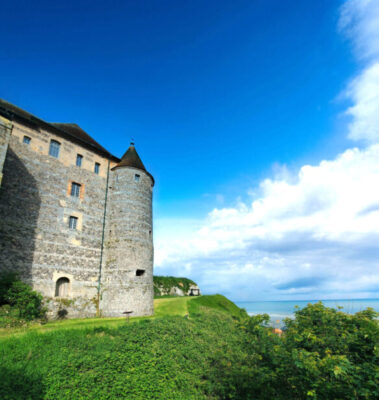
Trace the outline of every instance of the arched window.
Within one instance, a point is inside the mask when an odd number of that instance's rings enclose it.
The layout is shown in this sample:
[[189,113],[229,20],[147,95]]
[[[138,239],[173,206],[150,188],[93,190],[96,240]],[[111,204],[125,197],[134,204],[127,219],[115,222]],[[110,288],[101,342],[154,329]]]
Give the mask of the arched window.
[[55,296],[58,297],[66,297],[68,296],[69,288],[69,279],[65,277],[64,277],[57,279],[56,285]]

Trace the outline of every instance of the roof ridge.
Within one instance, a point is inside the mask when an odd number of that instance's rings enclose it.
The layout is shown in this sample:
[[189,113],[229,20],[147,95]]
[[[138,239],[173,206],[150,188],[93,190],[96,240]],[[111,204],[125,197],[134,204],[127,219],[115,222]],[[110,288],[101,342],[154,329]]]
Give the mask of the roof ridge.
[[96,150],[116,160],[120,159],[114,156],[102,146],[94,139],[83,129],[79,125],[75,123],[48,122],[42,119],[3,99],[0,99],[0,113],[2,108],[5,113],[19,118],[35,125],[42,127],[51,127],[80,142],[91,148]]

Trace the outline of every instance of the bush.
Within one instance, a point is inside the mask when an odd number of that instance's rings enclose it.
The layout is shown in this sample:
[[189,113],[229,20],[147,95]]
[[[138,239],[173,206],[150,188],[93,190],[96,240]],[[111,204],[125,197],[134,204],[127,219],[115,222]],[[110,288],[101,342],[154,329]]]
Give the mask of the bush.
[[0,278],[0,297],[1,305],[9,304],[14,309],[18,309],[18,317],[27,320],[31,320],[45,317],[46,310],[43,306],[43,297],[40,293],[33,291],[31,287],[20,280],[16,274],[10,272],[6,272]]
[[2,273],[0,276],[0,306],[7,304],[9,304],[8,293],[8,292],[11,287],[13,283],[19,280],[17,274],[13,272],[7,272],[9,271]]
[[29,332],[25,335],[3,339],[0,348],[0,358],[2,362],[0,370],[0,399],[25,399],[96,400],[123,399],[131,400],[154,399],[168,400],[173,399],[186,400],[217,399],[208,394],[212,389],[208,384],[206,376],[211,367],[210,363],[218,349],[225,349],[226,353],[237,357],[240,353],[244,334],[233,319],[225,313],[210,310],[190,319],[177,316],[138,321],[125,324],[115,328],[100,327],[92,329],[60,329],[40,335],[35,332]]
[[377,376],[379,328],[376,311],[369,309],[352,315],[326,307],[321,303],[307,305],[309,306],[295,312],[295,319],[286,319],[286,330],[282,337],[277,336],[267,325],[269,319],[268,315],[255,316],[241,323],[241,329],[247,333],[243,354],[231,360],[221,356],[216,359],[213,380],[216,393],[223,399],[300,399],[316,399],[320,400],[339,399],[370,399],[379,398]]

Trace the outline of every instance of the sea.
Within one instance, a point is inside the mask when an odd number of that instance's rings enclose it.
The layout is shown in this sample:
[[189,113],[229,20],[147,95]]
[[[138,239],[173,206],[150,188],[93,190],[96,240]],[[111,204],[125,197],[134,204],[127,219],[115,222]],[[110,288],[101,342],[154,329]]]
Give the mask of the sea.
[[[275,327],[282,327],[284,318],[293,318],[294,316],[295,307],[303,308],[309,303],[315,303],[320,300],[303,300],[301,301],[246,301],[234,302],[238,307],[243,308],[247,311],[249,315],[255,315],[264,313],[269,314],[271,321],[271,325]],[[342,306],[342,311],[352,314],[370,307],[379,312],[379,299],[343,299],[339,300],[321,300],[325,306],[337,309]]]

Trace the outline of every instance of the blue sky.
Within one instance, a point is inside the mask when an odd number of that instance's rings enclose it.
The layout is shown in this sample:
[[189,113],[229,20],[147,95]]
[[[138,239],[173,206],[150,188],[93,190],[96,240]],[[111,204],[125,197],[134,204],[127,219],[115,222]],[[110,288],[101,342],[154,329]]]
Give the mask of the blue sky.
[[[253,201],[271,202],[275,184],[284,183],[299,190],[309,190],[299,174],[305,165],[313,165],[320,174],[323,159],[352,169],[338,156],[355,146],[368,158],[374,159],[367,146],[376,143],[375,127],[369,140],[353,130],[368,116],[358,108],[348,111],[362,100],[361,87],[354,87],[354,80],[375,64],[377,55],[376,30],[367,27],[377,25],[375,1],[292,1],[267,0],[243,1],[97,1],[33,2],[16,0],[2,4],[0,75],[1,97],[49,121],[77,123],[116,156],[121,156],[133,137],[142,160],[156,179],[154,212],[155,216],[156,272],[186,275],[198,280],[206,292],[221,291],[235,299],[270,299],[294,297],[372,296],[371,289],[363,285],[357,293],[352,289],[347,293],[325,286],[333,277],[320,273],[319,263],[329,264],[331,240],[319,243],[314,229],[308,238],[300,228],[291,228],[292,245],[302,257],[288,256],[288,242],[282,242],[278,249],[275,236],[265,239],[265,247],[251,240],[251,229],[258,227]],[[207,250],[195,245],[199,239],[204,243],[204,229],[210,231],[205,237],[219,238],[221,225],[226,238],[233,229],[241,232],[241,240],[233,238],[224,239],[233,244],[226,253],[224,245],[208,243]],[[323,209],[318,192],[309,198],[303,211]],[[287,276],[273,274],[273,260],[282,260]],[[173,247],[173,239],[179,239],[184,247],[191,243],[192,254],[183,249],[179,255]],[[365,251],[360,246],[353,260],[343,259],[357,274],[356,258]],[[227,271],[252,277],[251,281],[237,283]],[[253,269],[262,264],[266,256],[272,261],[263,267],[267,273],[264,278]],[[239,222],[253,216],[254,221],[245,233]],[[327,236],[329,229],[324,225],[317,228],[318,235]],[[206,272],[221,276],[212,285]],[[237,216],[231,227],[228,215],[233,209]],[[253,290],[254,284],[267,287],[266,293]],[[371,248],[373,230],[363,244]],[[313,251],[300,251],[308,240]],[[361,207],[375,206],[376,198]],[[268,223],[266,219],[259,222],[261,229]],[[367,174],[377,170],[372,165]],[[265,186],[268,178],[274,184]],[[343,238],[347,230],[339,230]]]
[[[156,178],[156,212],[163,216],[199,214],[204,215],[215,198],[201,199],[204,194],[216,194],[221,190],[231,201],[235,196],[235,188],[247,187],[263,177],[274,163],[295,164],[327,153],[331,154],[345,142],[335,131],[335,116],[339,105],[332,102],[354,69],[354,61],[347,42],[335,33],[339,2],[335,1],[299,2],[300,1],[149,1],[103,2],[32,2],[22,1],[8,2],[2,6],[3,20],[0,28],[3,41],[1,68],[2,84],[2,97],[50,121],[75,121],[117,156],[122,156],[132,136],[144,161]],[[330,140],[335,148],[330,151]]]

